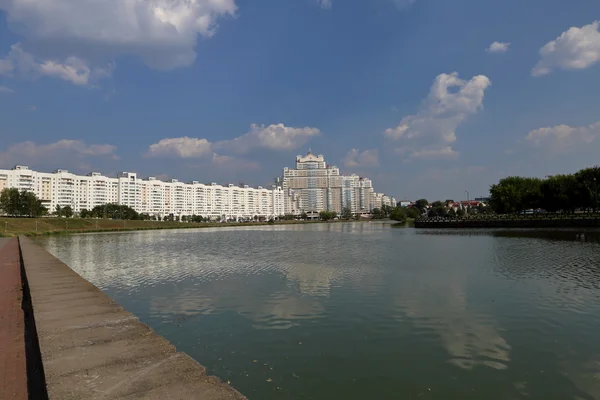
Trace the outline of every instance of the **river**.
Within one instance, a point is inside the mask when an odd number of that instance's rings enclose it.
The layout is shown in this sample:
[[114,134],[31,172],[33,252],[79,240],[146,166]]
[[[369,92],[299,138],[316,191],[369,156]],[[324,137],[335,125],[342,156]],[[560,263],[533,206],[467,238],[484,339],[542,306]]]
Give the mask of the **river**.
[[486,230],[417,230],[373,222],[152,231],[39,237],[38,242],[162,335],[208,368],[210,374],[215,374],[252,399],[600,399],[600,231]]

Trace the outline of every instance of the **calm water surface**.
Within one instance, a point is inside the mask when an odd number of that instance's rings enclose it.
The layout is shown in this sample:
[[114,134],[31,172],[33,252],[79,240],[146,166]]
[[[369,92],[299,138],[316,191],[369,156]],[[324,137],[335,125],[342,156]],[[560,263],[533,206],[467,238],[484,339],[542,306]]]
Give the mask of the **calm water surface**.
[[417,230],[376,223],[335,224],[228,228],[100,234],[39,238],[41,244],[157,331],[251,399],[600,399],[600,231],[501,231]]

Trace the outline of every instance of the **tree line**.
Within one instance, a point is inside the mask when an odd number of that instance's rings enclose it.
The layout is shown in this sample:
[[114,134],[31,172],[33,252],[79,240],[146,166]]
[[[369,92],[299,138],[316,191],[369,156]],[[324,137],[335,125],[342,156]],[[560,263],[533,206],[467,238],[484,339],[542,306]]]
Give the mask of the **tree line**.
[[4,188],[0,194],[0,210],[5,214],[16,217],[16,216],[39,217],[47,214],[48,210],[37,197],[34,193],[26,191],[19,192],[18,188]]
[[544,179],[513,176],[502,179],[496,184],[492,185],[490,189],[490,199],[489,204],[494,212],[498,214],[506,214],[522,212],[528,210],[542,209],[549,212],[556,212],[571,213],[577,210],[594,211],[600,209],[600,166],[590,167],[571,174],[549,176]]

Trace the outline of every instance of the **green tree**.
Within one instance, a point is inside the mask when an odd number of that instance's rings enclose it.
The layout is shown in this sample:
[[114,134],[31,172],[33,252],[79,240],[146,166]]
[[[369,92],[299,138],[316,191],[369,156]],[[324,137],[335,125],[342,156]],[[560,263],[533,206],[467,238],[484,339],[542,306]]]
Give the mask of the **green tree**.
[[343,209],[340,217],[345,220],[348,220],[352,218],[352,212],[350,208],[347,207],[343,208]]
[[93,208],[90,212],[96,217],[101,217],[111,219],[117,219],[136,220],[140,218],[138,213],[130,207],[125,205],[120,205],[112,203],[103,205],[99,205]]
[[382,219],[384,218],[384,214],[382,210],[379,208],[375,208],[371,210],[372,219]]
[[422,213],[426,210],[429,204],[429,202],[425,199],[418,199],[414,204],[414,206],[418,208]]
[[575,178],[578,183],[578,192],[573,194],[576,199],[577,207],[580,208],[598,210],[600,207],[600,166],[596,166],[590,168],[582,169],[575,174]]
[[397,206],[391,211],[390,216],[391,219],[402,223],[406,222],[407,216],[406,210],[402,207],[401,206]]
[[321,220],[326,221],[334,219],[337,217],[337,213],[323,210],[319,213],[319,217]]
[[63,207],[61,211],[62,216],[66,217],[67,218],[71,218],[74,214],[73,210],[71,206],[67,205],[68,206]]
[[16,216],[21,216],[38,217],[46,214],[47,210],[42,203],[33,192],[26,191],[20,192],[15,188],[5,188],[0,194],[0,210],[7,215]]
[[577,207],[581,197],[582,187],[574,175],[557,175],[549,177],[542,182],[540,189],[542,195],[541,202],[541,207],[550,212],[555,212],[559,211],[568,212],[573,212]]
[[47,209],[43,205],[41,200],[32,192],[25,192],[25,191],[20,194],[21,211],[21,215],[26,216],[33,217],[37,217],[47,214]]
[[304,220],[308,219],[308,214],[306,212],[302,212],[300,218]]
[[383,219],[388,218],[390,218],[391,213],[393,210],[394,209],[390,206],[388,205],[384,205],[381,207],[381,211],[383,215],[382,217]]
[[528,178],[512,176],[500,180],[498,184],[492,185],[490,189],[490,206],[497,214],[504,214],[520,212],[527,209],[540,208],[542,196],[541,189],[542,180],[538,178]]
[[17,188],[5,188],[0,195],[0,207],[5,214],[14,216],[18,216],[21,210],[20,198],[20,194]]
[[414,207],[407,207],[406,209],[406,213],[408,218],[417,219],[421,217],[422,213],[416,206],[412,206]]

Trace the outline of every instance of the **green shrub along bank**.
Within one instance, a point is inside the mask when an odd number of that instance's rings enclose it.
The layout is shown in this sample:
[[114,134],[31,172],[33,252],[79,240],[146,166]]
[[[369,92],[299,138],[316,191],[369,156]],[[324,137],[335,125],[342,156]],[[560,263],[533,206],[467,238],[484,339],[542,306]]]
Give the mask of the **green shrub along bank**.
[[582,169],[574,174],[570,174],[550,176],[544,179],[514,176],[505,178],[490,187],[490,196],[489,205],[496,214],[510,214],[528,210],[542,209],[548,212],[572,213],[577,210],[594,211],[600,209],[600,165],[590,168]]

